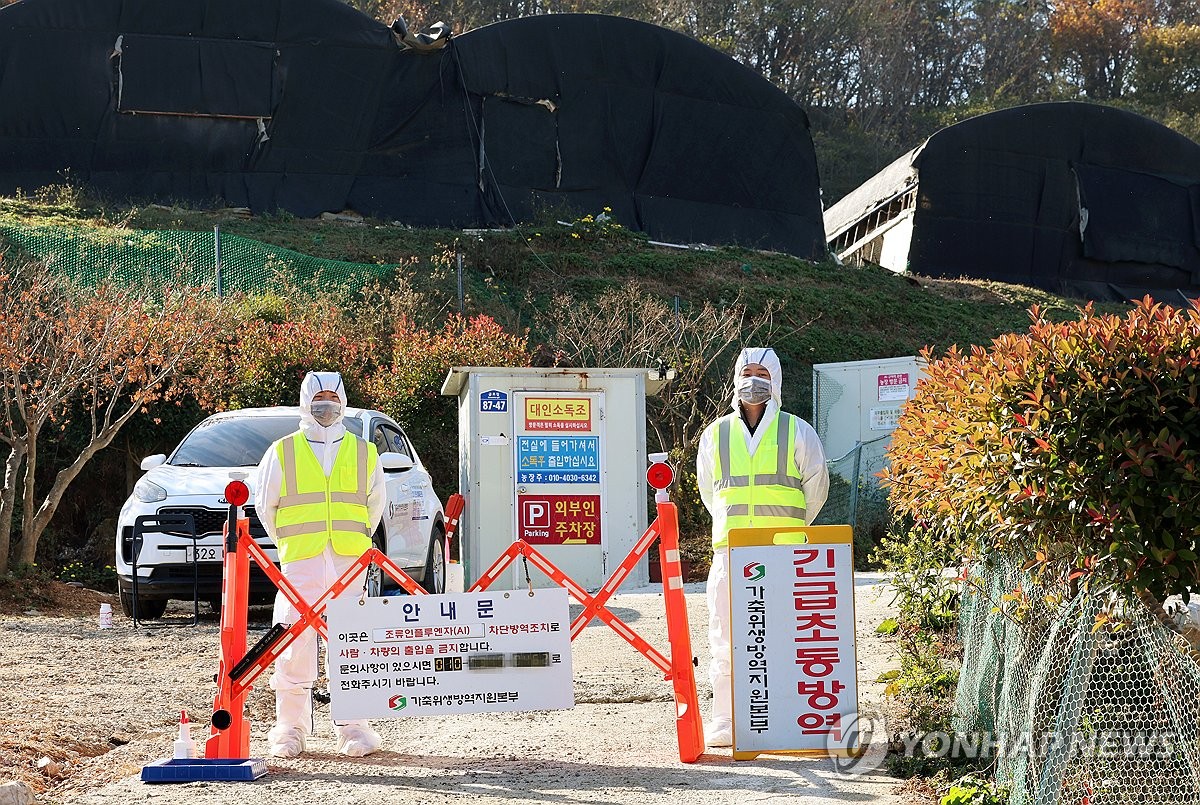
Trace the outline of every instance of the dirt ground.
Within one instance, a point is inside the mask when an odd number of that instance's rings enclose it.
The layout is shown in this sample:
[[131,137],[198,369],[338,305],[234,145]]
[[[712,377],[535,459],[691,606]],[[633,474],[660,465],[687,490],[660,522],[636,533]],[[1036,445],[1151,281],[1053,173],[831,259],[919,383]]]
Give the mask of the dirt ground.
[[[694,765],[679,762],[671,688],[658,671],[607,627],[595,620],[573,644],[576,706],[570,710],[377,721],[384,750],[363,760],[335,755],[327,707],[317,711],[317,730],[305,755],[293,760],[269,759],[269,774],[254,783],[143,784],[138,777],[143,764],[169,755],[181,707],[192,715],[199,738],[211,712],[218,653],[218,620],[203,604],[199,627],[184,626],[183,609],[173,604],[165,628],[133,627],[108,595],[56,586],[54,595],[37,609],[0,616],[0,647],[4,684],[0,692],[0,782],[19,779],[38,793],[38,802],[113,805],[130,802],[262,805],[266,803],[486,802],[609,803],[888,802],[901,802],[897,781],[879,772],[849,776],[838,774],[830,760],[771,756],[733,763],[729,749],[711,749]],[[856,582],[860,707],[875,708],[883,695],[876,676],[895,664],[893,645],[873,631],[888,614],[890,598],[878,574],[859,574]],[[668,649],[661,594],[651,587],[617,594],[609,607],[658,648]],[[706,607],[701,583],[686,585],[702,711],[708,711]],[[250,697],[249,714],[254,726],[251,755],[266,758],[266,732],[274,715],[272,694],[262,678]],[[116,608],[114,629],[98,629],[99,602],[108,600]],[[252,609],[250,641],[269,625],[269,608]],[[37,760],[45,755],[60,766],[57,778],[38,771]]]

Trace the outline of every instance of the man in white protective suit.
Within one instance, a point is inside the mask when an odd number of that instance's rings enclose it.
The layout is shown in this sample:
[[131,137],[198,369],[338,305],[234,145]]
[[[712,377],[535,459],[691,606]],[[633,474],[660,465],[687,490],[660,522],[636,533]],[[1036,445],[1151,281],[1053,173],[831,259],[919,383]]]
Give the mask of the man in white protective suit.
[[[310,605],[372,544],[371,536],[380,522],[386,503],[385,479],[375,445],[347,431],[342,421],[348,398],[340,374],[335,372],[309,372],[303,380],[300,393],[300,430],[272,444],[260,462],[255,503],[259,518],[278,550],[282,573]],[[312,686],[318,675],[316,636],[314,630],[306,629],[278,658],[269,683],[276,693],[276,722],[268,735],[271,754],[277,757],[295,757],[305,750],[306,737],[312,733]],[[338,752],[359,758],[377,751],[382,741],[366,720],[358,720],[335,724]],[[289,624],[299,621],[300,614],[280,592],[274,605],[274,622]]]
[[708,746],[729,746],[732,742],[731,652],[728,535],[733,528],[764,527],[795,528],[811,524],[827,499],[829,480],[824,451],[815,430],[806,421],[781,409],[781,363],[772,348],[749,348],[741,350],[734,371],[733,412],[710,424],[701,436],[697,458],[697,481],[702,500],[712,516],[713,560],[707,584],[710,654],[709,674],[713,689],[712,718],[704,727]]

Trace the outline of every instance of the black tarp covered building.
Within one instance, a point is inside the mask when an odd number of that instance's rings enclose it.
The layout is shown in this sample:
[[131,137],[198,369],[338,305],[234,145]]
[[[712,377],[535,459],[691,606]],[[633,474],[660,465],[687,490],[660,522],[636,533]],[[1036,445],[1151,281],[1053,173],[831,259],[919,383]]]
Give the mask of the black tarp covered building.
[[1148,118],[1114,108],[1074,102],[1029,105],[986,114],[943,129],[824,212],[830,247],[844,261],[874,263],[931,277],[979,276],[1086,298],[1123,300],[1147,294],[1177,303],[1200,292],[1200,145]]
[[0,12],[0,193],[28,190],[71,177],[114,196],[247,206],[256,211],[286,210],[302,217],[350,208],[365,214],[421,226],[505,226],[531,217],[539,206],[592,213],[611,206],[617,222],[665,241],[737,244],[818,258],[826,254],[815,159],[805,112],[758,74],[688,37],[637,21],[597,15],[552,15],[508,21],[465,33],[433,53],[401,48],[391,30],[336,0],[22,0]]

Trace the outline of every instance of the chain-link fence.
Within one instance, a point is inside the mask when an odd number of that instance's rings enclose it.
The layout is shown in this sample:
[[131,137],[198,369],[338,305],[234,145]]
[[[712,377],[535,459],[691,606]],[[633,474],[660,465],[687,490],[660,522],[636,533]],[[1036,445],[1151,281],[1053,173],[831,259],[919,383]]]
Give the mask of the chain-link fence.
[[965,746],[995,751],[997,780],[1012,786],[1010,805],[1200,803],[1200,668],[1185,637],[1163,624],[1139,601],[1129,605],[1128,627],[1096,626],[1103,602],[1085,593],[1061,602],[1013,564],[998,561],[972,571],[963,595],[960,626],[963,658],[956,700],[956,730]]
[[877,472],[888,464],[885,452],[891,436],[884,436],[867,442],[859,442],[845,455],[833,458],[827,462],[830,476],[829,494],[825,504],[814,521],[814,525],[847,524],[852,525],[854,537],[854,557],[856,569],[864,570],[870,568],[875,547],[887,534],[891,521],[886,490],[881,488]]
[[863,559],[887,532],[891,523],[887,492],[882,488],[879,473],[888,466],[887,448],[903,406],[920,374],[923,363],[915,357],[899,357],[876,360],[823,364],[813,366],[813,424],[829,456],[831,482],[829,499],[815,522],[819,524],[848,523],[855,527],[856,557]]
[[194,287],[218,289],[225,293],[253,292],[319,280],[332,286],[360,288],[372,280],[390,276],[396,266],[357,263],[317,258],[296,251],[221,232],[168,231],[107,228],[14,225],[0,223],[0,240],[45,263],[50,268],[87,285],[110,279],[122,282],[155,282],[180,281]]
[[890,434],[867,442],[861,442],[843,456],[830,458],[827,464],[830,475],[830,491],[826,503],[814,524],[839,524],[864,525],[878,517],[887,517],[887,494],[880,486],[878,472],[887,465],[886,448],[890,440]]
[[830,374],[814,370],[813,385],[813,414],[812,423],[823,443],[827,443],[830,435],[830,424],[833,419],[832,413],[836,405],[853,404],[853,400],[847,399],[847,390],[844,384],[836,381]]

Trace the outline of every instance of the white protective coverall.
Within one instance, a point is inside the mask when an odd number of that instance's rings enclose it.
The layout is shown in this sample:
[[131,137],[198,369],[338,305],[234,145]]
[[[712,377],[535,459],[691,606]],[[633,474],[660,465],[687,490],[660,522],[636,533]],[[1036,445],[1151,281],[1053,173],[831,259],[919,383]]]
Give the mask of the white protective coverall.
[[[710,655],[709,675],[713,690],[712,719],[705,725],[706,743],[710,746],[729,746],[732,741],[731,653],[728,554],[727,549],[716,549],[707,582]],[[799,417],[792,414],[791,421],[796,433],[793,460],[801,476],[808,523],[815,519],[827,499],[829,479],[824,450],[814,427]],[[732,438],[744,437],[749,455],[754,455],[765,432],[781,409],[782,374],[779,360],[773,349],[766,348],[748,348],[741,350],[733,374],[735,386],[747,364],[760,364],[769,372],[771,383],[771,398],[752,434],[744,419],[744,414],[735,389],[732,400],[732,410],[743,415],[737,419],[741,429],[735,429]],[[705,430],[699,443],[697,459],[697,481],[702,501],[711,514],[714,497],[714,444],[716,432],[715,423]]]
[[[276,694],[276,722],[268,735],[272,755],[293,758],[304,750],[306,736],[312,733],[312,686],[318,675],[316,633],[307,628],[277,659],[270,683]],[[355,438],[346,431],[343,421],[347,398],[341,375],[335,372],[310,372],[303,380],[300,393],[301,429],[328,478],[343,438]],[[323,552],[317,556],[282,564],[281,571],[308,603],[313,603],[353,562],[358,556],[339,555],[328,542]],[[256,511],[271,540],[277,544],[276,525],[282,482],[282,468],[273,443],[259,464],[255,500]],[[365,719],[335,725],[338,752],[352,756],[364,756],[378,750],[382,740]],[[367,505],[372,534],[379,523],[386,506],[386,487],[381,461],[377,461],[369,482]],[[324,427],[313,418],[311,407],[314,397],[321,391],[335,391],[343,411],[331,425]],[[280,592],[275,599],[273,622],[290,624],[299,621],[300,614]]]

